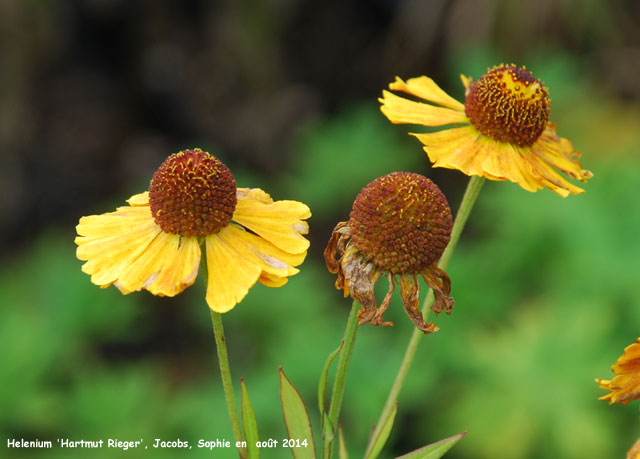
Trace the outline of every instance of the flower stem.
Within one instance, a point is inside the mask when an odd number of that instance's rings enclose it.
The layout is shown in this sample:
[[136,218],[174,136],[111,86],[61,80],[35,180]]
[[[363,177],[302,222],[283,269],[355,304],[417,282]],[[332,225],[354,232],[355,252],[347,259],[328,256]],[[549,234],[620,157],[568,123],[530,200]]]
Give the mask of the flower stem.
[[328,420],[334,433],[333,437],[324,436],[323,441],[323,458],[328,459],[332,456],[335,434],[339,431],[337,427],[343,398],[347,372],[353,351],[358,327],[357,313],[361,306],[358,302],[354,301],[348,318],[344,336],[344,344],[339,357],[328,414]]
[[[374,439],[379,435],[381,430],[394,407],[406,377],[416,353],[418,345],[424,334],[416,328],[414,329],[399,369],[380,416],[371,435],[366,454],[368,454],[373,445]],[[472,208],[481,189],[485,181],[485,177],[471,176],[455,219],[452,230],[449,244],[441,256],[438,266],[443,270],[447,267],[461,234]],[[434,297],[431,290],[424,301],[422,312],[426,314],[433,303]]]
[[[236,442],[240,442],[244,441],[243,431],[242,430],[235,399],[229,364],[227,353],[226,342],[222,322],[221,314],[215,312],[211,310],[211,316],[216,344],[221,376],[228,410],[232,426],[233,432]],[[239,448],[239,454],[242,459],[247,458],[247,452],[246,448]]]

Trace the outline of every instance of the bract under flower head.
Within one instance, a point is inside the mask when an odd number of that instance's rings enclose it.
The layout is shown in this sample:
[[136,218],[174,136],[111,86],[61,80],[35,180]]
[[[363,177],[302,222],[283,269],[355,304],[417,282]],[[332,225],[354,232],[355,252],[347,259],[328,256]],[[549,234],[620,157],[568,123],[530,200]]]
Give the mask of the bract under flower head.
[[348,224],[351,229],[352,242],[380,271],[387,271],[393,274],[412,274],[417,273],[438,260],[449,242],[452,223],[451,212],[444,196],[436,185],[424,176],[406,172],[394,172],[373,181],[362,190],[355,200]]
[[465,102],[465,112],[474,126],[482,133],[498,141],[516,144],[520,146],[531,146],[540,136],[548,123],[550,112],[550,100],[548,96],[548,90],[523,67],[519,69],[513,65],[507,66],[502,65],[492,68],[479,79],[468,87]]
[[[439,330],[432,322],[425,322],[419,307],[419,292],[418,275],[422,275],[428,286],[434,290],[435,302],[432,308],[436,314],[444,310],[449,314],[453,307],[453,300],[450,296],[450,281],[446,273],[437,267],[437,262],[449,241],[451,229],[451,212],[444,196],[434,183],[419,174],[397,172],[376,179],[364,188],[355,200],[349,221],[339,223],[335,228],[324,254],[329,271],[338,275],[335,287],[343,290],[345,297],[349,295],[364,306],[359,312],[359,324],[369,322],[375,325],[393,325],[383,320],[383,314],[389,306],[395,286],[395,276],[399,277],[402,301],[408,316],[421,331],[429,333]],[[374,290],[375,283],[383,274],[389,279],[389,289],[381,305],[377,306]]]
[[228,168],[215,157],[199,149],[192,149],[173,154],[166,159],[154,174],[149,187],[149,202],[154,221],[167,233],[188,237],[195,236],[204,237],[218,232],[229,224],[237,203],[235,179]]

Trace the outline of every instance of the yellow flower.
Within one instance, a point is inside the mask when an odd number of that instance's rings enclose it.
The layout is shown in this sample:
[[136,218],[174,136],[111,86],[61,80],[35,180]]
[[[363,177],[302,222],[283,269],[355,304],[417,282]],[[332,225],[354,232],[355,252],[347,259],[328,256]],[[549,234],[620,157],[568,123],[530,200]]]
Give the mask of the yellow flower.
[[[335,286],[363,305],[358,317],[360,324],[369,322],[375,325],[389,326],[393,323],[384,321],[383,314],[389,306],[395,286],[395,275],[399,277],[401,296],[406,313],[415,325],[426,334],[439,330],[432,322],[426,323],[419,308],[419,285],[417,276],[421,275],[434,292],[435,302],[432,308],[437,314],[444,309],[449,315],[453,307],[453,299],[449,297],[451,285],[448,275],[436,265],[449,241],[452,225],[452,217],[446,198],[432,181],[418,174],[403,172],[395,172],[378,178],[366,186],[355,199],[348,223],[342,221],[335,228],[324,254],[329,271],[338,275]],[[377,306],[374,290],[375,284],[384,273],[389,281],[389,289],[380,307]]]
[[612,371],[616,376],[611,380],[595,379],[601,388],[612,391],[598,399],[602,400],[608,400],[610,404],[618,403],[625,404],[640,397],[640,337],[636,342],[626,347],[623,354],[612,367]]
[[638,439],[627,453],[626,459],[640,459],[640,439]]
[[462,125],[431,133],[414,134],[424,145],[425,150],[434,166],[457,169],[468,175],[482,176],[494,180],[509,180],[532,192],[545,187],[564,197],[585,191],[566,180],[557,170],[585,183],[593,174],[583,168],[577,160],[580,155],[569,140],[557,136],[555,123],[549,123],[550,105],[547,89],[523,67],[501,65],[494,67],[474,83],[470,77],[460,76],[466,91],[464,104],[447,95],[433,80],[425,76],[410,79],[405,82],[399,78],[388,86],[391,90],[402,91],[430,103],[415,102],[398,96],[388,91],[383,91],[381,111],[393,123],[407,123],[427,126]]
[[85,262],[81,270],[91,276],[91,281],[103,288],[113,284],[124,294],[143,289],[160,296],[174,296],[195,282],[200,264],[201,244],[205,253],[208,274],[206,300],[212,310],[221,313],[229,311],[245,296],[256,281],[271,287],[279,287],[287,283],[287,277],[296,274],[310,244],[302,235],[308,232],[307,218],[311,215],[308,206],[295,201],[273,201],[269,195],[260,189],[236,188],[236,182],[228,168],[215,157],[199,149],[181,151],[169,156],[155,173],[151,181],[149,191],[130,197],[128,206],[119,207],[115,212],[81,218],[77,227],[77,257]]

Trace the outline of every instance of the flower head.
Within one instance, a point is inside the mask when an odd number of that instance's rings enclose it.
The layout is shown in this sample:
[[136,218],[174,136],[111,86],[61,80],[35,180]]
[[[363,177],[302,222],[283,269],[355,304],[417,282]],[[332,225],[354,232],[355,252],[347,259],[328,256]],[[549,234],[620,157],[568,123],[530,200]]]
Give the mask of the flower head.
[[610,404],[618,403],[625,404],[640,397],[640,337],[636,342],[626,347],[623,353],[612,367],[612,371],[616,376],[611,380],[595,379],[602,389],[611,391],[598,399],[603,400],[608,400]]
[[412,134],[420,140],[434,166],[457,169],[468,175],[478,175],[494,180],[509,180],[517,183],[526,190],[534,192],[545,187],[564,197],[584,191],[564,178],[558,171],[583,182],[592,176],[577,160],[580,154],[568,139],[557,136],[555,123],[549,122],[551,100],[546,87],[524,67],[518,68],[514,65],[501,65],[492,68],[474,83],[471,78],[460,75],[466,90],[465,104],[461,103],[448,95],[429,78],[425,76],[404,81],[398,78],[389,85],[390,89],[407,93],[430,103],[415,102],[398,96],[388,91],[383,91],[381,111],[394,123],[406,123],[434,126],[457,124],[461,126],[424,134]]
[[[324,254],[328,270],[337,275],[336,288],[343,290],[345,297],[350,295],[364,306],[359,313],[359,324],[370,322],[376,325],[393,325],[383,320],[383,314],[389,306],[395,286],[395,275],[399,277],[402,300],[407,314],[417,327],[426,333],[437,331],[433,323],[426,323],[419,308],[419,286],[417,276],[422,274],[428,286],[434,290],[436,300],[432,308],[437,314],[444,309],[450,314],[454,302],[450,297],[450,281],[446,273],[437,267],[437,263],[449,241],[452,225],[451,213],[445,197],[434,183],[422,175],[405,172],[395,172],[376,179],[365,187],[356,198],[348,221],[339,223],[335,228]],[[389,290],[379,308],[373,291],[375,282],[384,274],[389,280]]]
[[269,195],[260,189],[237,188],[235,180],[228,168],[215,157],[199,149],[180,151],[168,157],[154,174],[148,191],[131,197],[128,201],[129,205],[117,208],[115,212],[81,218],[77,228],[77,257],[87,262],[82,266],[83,272],[91,275],[91,281],[104,288],[113,284],[124,294],[145,289],[158,296],[175,296],[194,282],[200,265],[201,243],[205,252],[208,275],[206,299],[210,308],[217,312],[225,312],[233,308],[256,282],[273,287],[284,285],[288,277],[299,272],[295,267],[303,262],[309,243],[302,235],[309,231],[305,220],[311,216],[307,205],[294,201],[273,201]]

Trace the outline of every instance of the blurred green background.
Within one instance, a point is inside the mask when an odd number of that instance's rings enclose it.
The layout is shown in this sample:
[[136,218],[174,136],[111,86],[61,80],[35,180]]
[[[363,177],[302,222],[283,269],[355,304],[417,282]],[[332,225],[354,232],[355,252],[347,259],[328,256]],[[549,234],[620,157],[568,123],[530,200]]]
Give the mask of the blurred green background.
[[[640,7],[634,1],[415,1],[293,2],[289,1],[197,2],[64,1],[4,1],[0,7],[1,53],[0,166],[0,257],[0,438],[4,457],[117,457],[113,450],[7,450],[6,438],[54,439],[187,440],[232,438],[218,372],[210,320],[200,281],[175,298],[158,298],[144,292],[123,296],[113,287],[102,290],[91,283],[75,258],[74,229],[79,216],[107,212],[147,187],[151,174],[168,154],[197,145],[219,156],[233,171],[240,186],[262,187],[277,199],[297,199],[311,206],[311,249],[300,274],[279,290],[258,286],[224,319],[234,379],[244,376],[257,416],[262,439],[286,437],[278,400],[278,368],[280,364],[307,401],[315,430],[319,428],[315,387],[326,355],[340,343],[350,305],[333,286],[335,279],[325,270],[321,253],[336,222],[345,220],[357,192],[374,178],[398,169],[430,175],[457,209],[467,178],[454,171],[431,169],[417,141],[407,135],[408,127],[390,125],[378,110],[377,97],[395,75],[407,78],[428,73],[453,96],[462,99],[459,72],[478,78],[489,67],[504,61],[524,65],[548,85],[553,102],[551,119],[583,154],[583,165],[595,173],[584,194],[563,199],[546,190],[531,194],[510,183],[487,182],[449,268],[456,305],[452,314],[436,319],[441,331],[423,340],[400,399],[396,425],[382,457],[393,457],[466,429],[469,433],[445,456],[452,459],[621,458],[640,434],[637,403],[611,407],[596,398],[605,394],[592,379],[611,377],[610,366],[640,334],[639,268],[640,192]],[[413,328],[396,297],[388,313],[394,328],[360,328],[343,404],[342,423],[351,457],[361,457],[370,428],[380,412]],[[210,457],[213,453],[195,448],[189,451],[152,450],[147,457]],[[289,457],[282,448],[263,451],[265,458]],[[236,457],[229,450],[213,452],[215,457]]]

